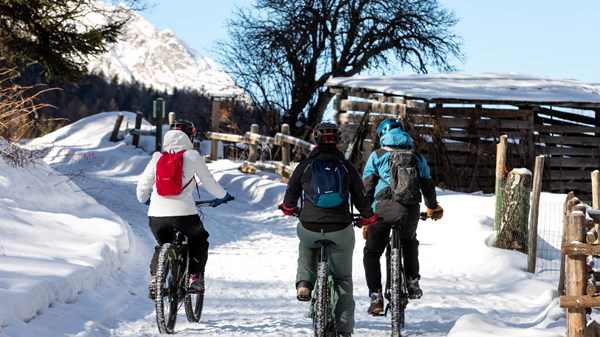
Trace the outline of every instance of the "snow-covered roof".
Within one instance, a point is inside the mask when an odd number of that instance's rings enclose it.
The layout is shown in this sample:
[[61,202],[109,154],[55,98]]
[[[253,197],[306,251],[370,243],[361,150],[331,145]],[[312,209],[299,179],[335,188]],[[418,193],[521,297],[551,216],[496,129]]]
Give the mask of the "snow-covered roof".
[[419,99],[432,102],[453,101],[486,101],[509,102],[533,102],[547,104],[557,103],[562,105],[566,103],[585,104],[600,104],[600,83],[587,83],[570,79],[556,79],[545,77],[540,77],[511,73],[483,73],[479,74],[446,73],[442,74],[424,74],[377,76],[360,76],[331,78],[326,84],[330,87],[339,87],[351,89],[360,89],[413,99]]

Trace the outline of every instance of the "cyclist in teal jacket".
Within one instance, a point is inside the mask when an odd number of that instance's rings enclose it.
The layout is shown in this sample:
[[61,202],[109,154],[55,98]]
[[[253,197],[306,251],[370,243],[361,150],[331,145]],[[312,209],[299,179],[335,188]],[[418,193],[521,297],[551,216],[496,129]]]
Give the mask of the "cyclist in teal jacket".
[[438,205],[434,182],[430,174],[430,170],[425,158],[414,150],[412,138],[404,130],[404,125],[400,119],[387,119],[380,124],[378,131],[381,147],[370,155],[364,169],[363,179],[367,195],[373,203],[374,210],[383,220],[371,229],[367,226],[363,228],[363,236],[366,240],[363,252],[363,262],[367,284],[371,301],[368,313],[374,315],[380,314],[384,309],[383,303],[380,260],[389,239],[391,224],[396,223],[401,225],[400,233],[404,263],[408,283],[409,297],[413,299],[421,298],[422,294],[419,284],[420,279],[418,253],[419,242],[416,233],[420,212],[420,204],[402,204],[394,200],[389,186],[390,176],[389,160],[392,151],[397,148],[412,149],[417,159],[419,175],[419,185],[430,218],[437,220],[443,216],[443,209]]

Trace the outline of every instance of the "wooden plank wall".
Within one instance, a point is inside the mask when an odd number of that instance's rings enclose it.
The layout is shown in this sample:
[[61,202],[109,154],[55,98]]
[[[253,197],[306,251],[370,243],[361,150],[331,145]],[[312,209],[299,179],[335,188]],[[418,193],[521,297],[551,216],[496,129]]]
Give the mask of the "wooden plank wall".
[[572,190],[581,195],[591,194],[590,172],[600,167],[600,128],[595,118],[583,116],[578,112],[568,112],[536,106],[518,108],[510,105],[494,106],[467,104],[453,104],[425,106],[421,104],[404,105],[404,102],[391,102],[390,98],[380,97],[376,103],[361,102],[357,105],[345,97],[338,101],[336,119],[342,129],[342,151],[352,140],[358,123],[362,120],[363,112],[357,109],[370,110],[371,138],[376,149],[378,145],[375,131],[379,122],[386,118],[397,116],[403,117],[408,131],[414,139],[417,149],[425,155],[431,168],[433,176],[438,186],[464,192],[482,191],[486,193],[493,193],[496,179],[495,166],[496,145],[501,135],[508,135],[507,172],[514,168],[524,167],[533,171],[535,155],[546,155],[543,186],[545,192],[566,193]]

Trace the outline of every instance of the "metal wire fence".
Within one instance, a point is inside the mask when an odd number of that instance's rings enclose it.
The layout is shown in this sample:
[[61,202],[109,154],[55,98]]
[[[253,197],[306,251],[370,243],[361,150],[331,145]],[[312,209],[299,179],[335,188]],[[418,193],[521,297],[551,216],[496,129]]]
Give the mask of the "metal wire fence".
[[561,194],[541,193],[540,198],[538,228],[536,270],[536,275],[554,279],[558,279],[560,275],[561,247],[563,231],[563,209],[567,194]]

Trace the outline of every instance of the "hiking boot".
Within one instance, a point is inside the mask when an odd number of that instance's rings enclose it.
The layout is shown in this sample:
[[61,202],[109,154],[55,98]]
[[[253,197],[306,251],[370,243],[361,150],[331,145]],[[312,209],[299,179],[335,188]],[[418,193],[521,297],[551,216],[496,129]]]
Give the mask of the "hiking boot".
[[189,278],[189,281],[188,292],[193,293],[203,293],[205,290],[205,282],[204,277],[202,273],[198,273],[196,274],[191,274]]
[[155,274],[151,275],[151,276],[148,288],[149,292],[148,292],[150,300],[155,300],[156,296],[156,286],[157,288],[156,281],[156,276]]
[[417,278],[413,279],[409,279],[408,282],[408,290],[409,298],[412,299],[417,299],[421,298],[423,293],[419,285],[419,280],[420,279]]
[[368,309],[368,314],[375,316],[380,315],[381,313],[384,309],[383,297],[380,291],[373,293],[370,296],[370,305]]
[[311,298],[311,291],[312,285],[307,281],[300,281],[297,286],[297,300],[300,301],[309,301]]

